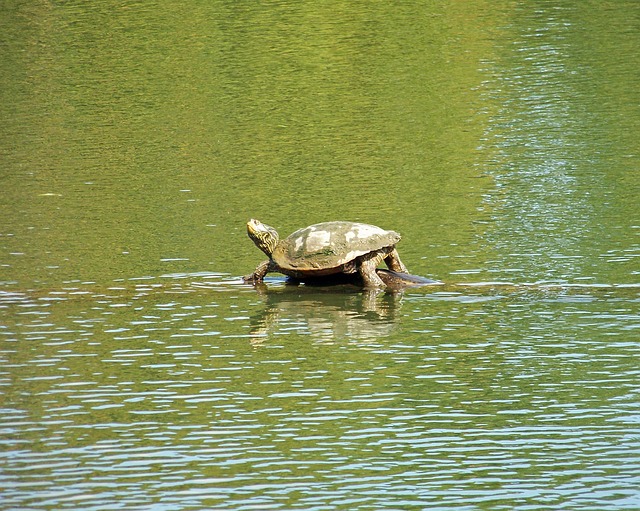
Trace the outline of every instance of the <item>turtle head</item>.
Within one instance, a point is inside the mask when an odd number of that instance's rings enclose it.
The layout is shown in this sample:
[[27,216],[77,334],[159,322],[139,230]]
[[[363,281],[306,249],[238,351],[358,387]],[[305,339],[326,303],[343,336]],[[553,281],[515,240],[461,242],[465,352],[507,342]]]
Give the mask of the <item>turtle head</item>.
[[279,240],[279,235],[275,229],[255,219],[251,219],[247,224],[247,230],[249,238],[255,243],[257,247],[261,250],[270,258]]

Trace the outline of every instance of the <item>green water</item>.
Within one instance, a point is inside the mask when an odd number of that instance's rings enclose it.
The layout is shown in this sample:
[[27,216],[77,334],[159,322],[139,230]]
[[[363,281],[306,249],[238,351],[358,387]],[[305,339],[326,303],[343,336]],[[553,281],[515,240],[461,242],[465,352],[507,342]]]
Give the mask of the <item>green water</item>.
[[[5,2],[0,8],[0,482],[0,509],[174,510],[193,509],[281,509],[632,510],[640,508],[639,304],[640,210],[640,4],[634,1],[408,2],[213,2]],[[290,287],[275,273],[257,290],[239,280],[265,258],[246,237],[245,222],[253,216],[273,225],[284,235],[309,224],[334,219],[368,222],[401,232],[400,255],[411,272],[444,281],[445,285],[370,295],[352,287]]]

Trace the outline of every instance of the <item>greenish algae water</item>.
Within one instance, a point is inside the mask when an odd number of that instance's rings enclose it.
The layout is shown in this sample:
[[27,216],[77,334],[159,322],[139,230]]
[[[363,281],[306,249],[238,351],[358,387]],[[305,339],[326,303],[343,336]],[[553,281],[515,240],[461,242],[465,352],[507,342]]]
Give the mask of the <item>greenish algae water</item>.
[[[174,510],[199,509],[281,509],[632,510],[640,507],[639,351],[639,132],[640,7],[635,1],[473,2],[306,2],[241,3],[7,2],[0,17],[0,393],[0,509]],[[286,233],[331,218],[371,223],[402,232],[399,254],[412,272],[446,283],[394,293],[365,293],[355,287],[291,287],[274,274],[258,289],[240,282],[264,257],[246,237],[245,222],[255,216]]]

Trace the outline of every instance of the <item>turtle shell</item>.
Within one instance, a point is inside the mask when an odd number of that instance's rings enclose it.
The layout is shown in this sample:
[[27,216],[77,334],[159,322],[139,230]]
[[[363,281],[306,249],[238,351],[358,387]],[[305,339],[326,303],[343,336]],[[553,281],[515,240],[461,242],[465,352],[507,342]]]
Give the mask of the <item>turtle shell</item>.
[[279,242],[272,255],[273,260],[283,269],[298,271],[324,271],[341,266],[364,254],[394,245],[402,238],[397,232],[385,230],[376,226],[366,224],[343,221],[334,221],[317,224],[298,230]]

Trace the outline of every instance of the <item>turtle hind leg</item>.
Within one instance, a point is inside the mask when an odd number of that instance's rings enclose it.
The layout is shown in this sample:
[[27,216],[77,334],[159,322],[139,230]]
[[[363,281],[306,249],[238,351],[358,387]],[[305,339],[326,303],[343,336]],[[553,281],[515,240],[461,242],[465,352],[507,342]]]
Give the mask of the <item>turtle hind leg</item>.
[[396,272],[405,273],[409,273],[407,269],[400,259],[397,251],[394,247],[388,254],[384,259],[385,262],[389,269]]
[[375,271],[378,265],[384,257],[385,254],[373,252],[362,257],[359,262],[358,266],[358,270],[364,284],[365,288],[371,289],[375,288],[382,289],[386,288],[385,284]]
[[243,279],[245,282],[252,283],[258,283],[262,282],[264,277],[268,272],[273,271],[273,266],[271,260],[266,260],[258,265],[253,273],[249,275],[244,276]]

